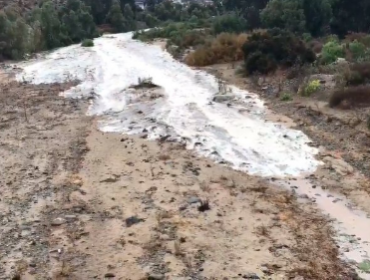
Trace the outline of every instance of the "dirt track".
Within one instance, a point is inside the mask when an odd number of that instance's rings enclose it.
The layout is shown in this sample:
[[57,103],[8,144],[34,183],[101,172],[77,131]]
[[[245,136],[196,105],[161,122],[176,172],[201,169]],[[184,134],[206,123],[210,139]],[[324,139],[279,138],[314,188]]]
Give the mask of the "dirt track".
[[0,231],[0,279],[106,279],[224,279],[356,279],[348,266],[339,260],[339,253],[329,224],[312,203],[299,204],[295,195],[280,189],[263,179],[238,172],[197,157],[181,145],[174,143],[151,142],[141,138],[115,134],[104,134],[98,131],[93,119],[84,115],[89,101],[64,99],[57,94],[69,85],[35,86],[18,84],[2,76],[0,96],[1,106],[0,168],[1,172]]

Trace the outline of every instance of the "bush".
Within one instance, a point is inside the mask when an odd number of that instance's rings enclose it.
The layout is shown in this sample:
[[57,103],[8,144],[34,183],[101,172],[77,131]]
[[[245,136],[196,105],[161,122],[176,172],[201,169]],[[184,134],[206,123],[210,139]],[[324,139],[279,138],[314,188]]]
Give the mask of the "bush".
[[256,72],[264,73],[265,74],[274,70],[279,66],[286,67],[290,67],[294,65],[302,65],[306,63],[312,63],[316,57],[312,50],[306,47],[304,42],[293,34],[289,32],[277,29],[273,29],[262,33],[262,32],[257,33],[255,32],[251,35],[243,46],[246,68],[249,74]]
[[242,47],[247,39],[247,34],[242,34],[236,35],[234,34],[222,33],[210,42],[190,53],[185,59],[187,64],[193,66],[205,66],[214,64],[218,63],[222,63],[238,61],[243,59]]
[[247,23],[246,23],[245,19],[235,14],[227,14],[216,18],[213,24],[212,28],[214,33],[216,34],[225,33],[223,32],[232,33],[240,33],[246,31],[247,27]]
[[291,95],[290,94],[285,92],[285,94],[284,92],[280,99],[282,101],[291,101],[292,99]]
[[340,58],[344,58],[345,56],[345,50],[344,46],[340,44],[337,40],[331,40],[324,45],[322,50],[320,62],[325,65],[330,64],[335,62]]
[[307,86],[305,87],[301,93],[303,96],[307,96],[307,97],[318,91],[320,89],[321,85],[319,80],[314,80],[310,82],[309,82]]
[[93,47],[94,45],[94,44],[93,40],[89,39],[85,39],[84,41],[83,39],[81,46],[84,47]]
[[331,107],[335,107],[340,105],[344,101],[348,102],[352,105],[369,105],[370,103],[370,87],[368,86],[360,86],[356,87],[351,87],[334,91],[329,100],[329,106]]
[[356,40],[350,43],[349,44],[349,50],[352,56],[352,60],[353,58],[356,62],[357,61],[364,57],[366,53],[366,47],[365,45],[361,43]]

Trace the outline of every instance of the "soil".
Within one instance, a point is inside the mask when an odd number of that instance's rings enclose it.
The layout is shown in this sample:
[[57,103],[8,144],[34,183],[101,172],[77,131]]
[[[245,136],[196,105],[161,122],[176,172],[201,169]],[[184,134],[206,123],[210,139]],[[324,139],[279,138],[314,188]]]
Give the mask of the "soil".
[[[313,202],[301,203],[292,192],[277,187],[268,180],[232,170],[228,167],[198,157],[178,143],[147,140],[143,137],[103,133],[97,130],[96,119],[85,115],[89,101],[62,98],[57,94],[73,85],[30,85],[16,82],[2,74],[0,78],[1,121],[0,150],[1,161],[0,198],[0,279],[82,279],[172,279],[296,279],[358,279],[351,267],[341,260],[330,223]],[[308,124],[301,128],[310,133]],[[351,195],[351,188],[346,185],[345,190]],[[333,143],[344,150],[339,141]],[[344,173],[349,168],[341,166]],[[318,172],[316,180],[322,180]]]

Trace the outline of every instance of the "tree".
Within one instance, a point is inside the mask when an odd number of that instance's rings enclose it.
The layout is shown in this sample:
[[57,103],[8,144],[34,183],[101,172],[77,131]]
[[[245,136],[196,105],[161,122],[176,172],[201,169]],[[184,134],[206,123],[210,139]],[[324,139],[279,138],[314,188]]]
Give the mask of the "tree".
[[228,14],[221,16],[216,19],[213,25],[213,30],[215,34],[218,34],[223,32],[236,33],[240,33],[244,31],[246,31],[247,25],[247,23],[245,19],[235,14]]
[[325,34],[325,28],[329,26],[332,16],[332,8],[330,0],[304,0],[304,4],[303,4],[306,21],[306,27],[309,32],[314,36],[320,36]]
[[57,11],[54,5],[51,1],[47,1],[43,3],[43,4],[40,10],[39,19],[41,27],[41,31],[45,42],[46,49],[51,49],[62,46],[62,32],[61,23],[59,19]]
[[128,4],[127,3],[124,7],[124,11],[123,14],[124,15],[126,31],[131,31],[136,29],[136,23],[134,14],[130,5]]
[[268,28],[279,28],[288,30],[292,32],[299,33],[305,33],[306,20],[303,8],[303,0],[271,0],[264,9],[261,14],[261,18],[264,26]]
[[122,32],[126,30],[125,21],[125,20],[122,13],[120,5],[118,1],[119,0],[114,0],[112,4],[111,8],[107,16],[107,22],[108,22],[112,25],[116,32]]

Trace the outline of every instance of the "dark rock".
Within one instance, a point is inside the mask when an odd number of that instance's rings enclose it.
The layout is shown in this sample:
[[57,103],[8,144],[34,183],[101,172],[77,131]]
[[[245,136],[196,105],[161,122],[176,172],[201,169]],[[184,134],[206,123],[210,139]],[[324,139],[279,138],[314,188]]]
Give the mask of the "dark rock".
[[260,278],[257,274],[253,273],[246,273],[248,274],[244,274],[243,277],[245,279],[260,279]]
[[115,276],[115,274],[110,272],[108,273],[107,273],[103,276],[106,278],[114,278]]
[[144,219],[141,219],[135,216],[130,216],[132,217],[127,218],[125,221],[127,227],[130,227],[138,223],[143,222],[144,222]]
[[198,208],[198,209],[200,212],[204,212],[211,209],[209,203],[209,201],[208,200],[202,201],[201,199],[201,204]]

